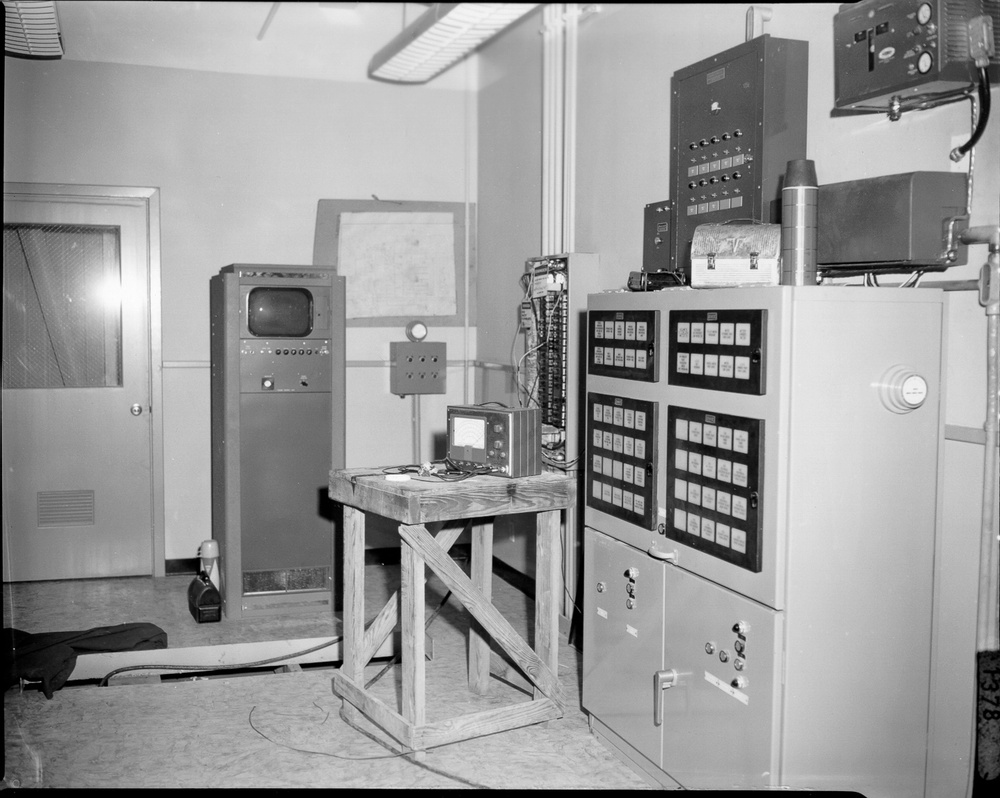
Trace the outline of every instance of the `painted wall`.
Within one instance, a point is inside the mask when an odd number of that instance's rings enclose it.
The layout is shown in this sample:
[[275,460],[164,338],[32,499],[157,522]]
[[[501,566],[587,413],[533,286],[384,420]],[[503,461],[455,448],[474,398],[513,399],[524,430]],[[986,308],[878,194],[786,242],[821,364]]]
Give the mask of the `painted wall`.
[[[5,181],[159,187],[161,194],[163,409],[165,452],[166,559],[195,557],[199,542],[211,535],[208,279],[225,265],[237,262],[311,264],[318,199],[384,199],[465,202],[474,196],[475,98],[470,92],[383,84],[252,76],[76,61],[31,61],[5,57],[4,177]],[[347,465],[410,463],[413,453],[410,401],[389,394],[389,370],[369,364],[389,360],[389,340],[404,340],[403,330],[350,328],[347,359],[368,364],[347,370]],[[429,453],[435,436],[443,435],[446,404],[463,400],[463,367],[449,368],[447,396],[427,397],[422,410],[422,448]],[[449,361],[463,361],[472,347],[461,328],[432,330],[428,340],[447,341]]]

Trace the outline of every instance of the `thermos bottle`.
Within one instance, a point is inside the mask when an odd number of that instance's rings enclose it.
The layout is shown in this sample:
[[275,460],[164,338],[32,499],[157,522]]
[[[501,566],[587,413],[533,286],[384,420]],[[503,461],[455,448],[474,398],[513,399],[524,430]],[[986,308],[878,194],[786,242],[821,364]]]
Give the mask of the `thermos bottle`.
[[212,585],[218,590],[220,589],[219,570],[218,560],[219,556],[219,551],[218,542],[214,540],[207,540],[202,542],[199,550],[199,554],[201,562],[201,571],[205,573]]
[[818,188],[814,161],[805,159],[796,159],[787,162],[782,191],[781,232],[781,285],[814,286],[817,282],[817,222]]

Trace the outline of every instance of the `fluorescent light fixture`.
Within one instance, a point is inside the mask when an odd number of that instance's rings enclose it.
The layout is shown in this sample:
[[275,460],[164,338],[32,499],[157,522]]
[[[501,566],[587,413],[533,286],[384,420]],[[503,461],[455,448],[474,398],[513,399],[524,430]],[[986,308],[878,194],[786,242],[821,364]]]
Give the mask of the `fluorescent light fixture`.
[[61,58],[64,52],[54,0],[26,1],[3,0],[5,15],[5,55],[24,58],[55,59]]
[[471,52],[499,32],[537,7],[539,3],[435,3],[372,58],[368,70],[369,77],[392,82],[409,83],[425,83]]

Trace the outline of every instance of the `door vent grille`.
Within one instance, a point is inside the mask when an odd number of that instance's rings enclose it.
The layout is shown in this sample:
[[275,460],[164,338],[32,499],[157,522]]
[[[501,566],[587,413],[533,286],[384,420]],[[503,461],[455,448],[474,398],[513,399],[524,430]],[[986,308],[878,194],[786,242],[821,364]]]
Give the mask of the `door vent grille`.
[[73,491],[49,491],[37,493],[37,524],[40,528],[93,525],[95,521],[95,494],[93,490],[75,490]]

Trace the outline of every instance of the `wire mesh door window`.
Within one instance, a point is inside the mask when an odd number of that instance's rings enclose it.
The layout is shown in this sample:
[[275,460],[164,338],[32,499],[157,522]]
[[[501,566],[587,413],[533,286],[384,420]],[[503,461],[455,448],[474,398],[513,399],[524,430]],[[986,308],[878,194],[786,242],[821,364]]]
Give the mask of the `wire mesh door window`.
[[112,226],[5,224],[3,282],[3,388],[69,388],[120,387],[122,383],[122,353],[120,227]]

